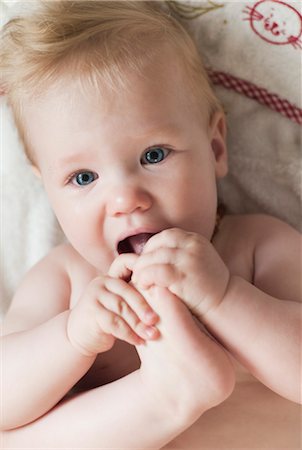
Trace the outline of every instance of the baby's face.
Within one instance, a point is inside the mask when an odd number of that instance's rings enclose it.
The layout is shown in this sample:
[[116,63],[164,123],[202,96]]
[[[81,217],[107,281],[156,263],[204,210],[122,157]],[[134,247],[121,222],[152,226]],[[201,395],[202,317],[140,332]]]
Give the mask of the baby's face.
[[[145,233],[153,234],[167,228],[176,227],[200,233],[210,238],[214,228],[216,209],[216,177],[226,173],[226,158],[224,142],[218,126],[209,127],[193,102],[176,64],[171,64],[166,60],[154,67],[143,77],[132,76],[131,89],[118,94],[106,91],[91,91],[85,95],[73,84],[63,84],[60,89],[50,90],[37,102],[26,105],[26,128],[48,196],[59,221],[69,241],[80,254],[100,271],[106,271],[118,252],[125,251],[141,251]],[[141,235],[131,240],[124,240],[130,235]]]

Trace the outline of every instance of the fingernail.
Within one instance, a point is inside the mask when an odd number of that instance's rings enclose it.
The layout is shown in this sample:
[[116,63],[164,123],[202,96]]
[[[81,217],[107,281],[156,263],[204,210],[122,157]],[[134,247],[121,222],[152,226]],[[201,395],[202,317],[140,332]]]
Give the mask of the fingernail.
[[151,338],[154,337],[157,331],[158,330],[154,327],[147,327],[145,328],[145,332],[147,336],[147,337]]
[[156,321],[158,319],[158,315],[153,311],[148,311],[145,313],[145,317],[146,321],[151,323],[152,322]]

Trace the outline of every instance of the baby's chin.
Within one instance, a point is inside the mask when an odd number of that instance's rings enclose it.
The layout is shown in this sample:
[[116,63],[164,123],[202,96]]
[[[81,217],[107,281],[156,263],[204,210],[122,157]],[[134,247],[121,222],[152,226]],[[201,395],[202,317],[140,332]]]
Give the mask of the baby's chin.
[[79,256],[82,259],[82,263],[85,269],[87,269],[87,273],[92,274],[92,276],[104,275],[107,274],[113,262],[118,255],[116,252],[111,251],[108,249],[101,249],[103,248],[99,249],[98,248],[98,252],[94,251],[90,252],[86,251],[77,252]]

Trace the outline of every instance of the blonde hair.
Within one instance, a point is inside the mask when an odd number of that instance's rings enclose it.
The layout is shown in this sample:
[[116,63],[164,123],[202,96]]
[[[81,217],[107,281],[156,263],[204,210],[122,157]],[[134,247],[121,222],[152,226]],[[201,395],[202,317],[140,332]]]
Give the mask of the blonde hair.
[[55,0],[45,1],[37,1],[35,9],[26,15],[12,19],[3,27],[0,51],[0,86],[6,95],[27,154],[30,155],[22,123],[22,102],[26,99],[41,95],[46,88],[69,76],[93,84],[102,82],[114,89],[122,87],[125,82],[123,75],[127,68],[142,74],[146,62],[152,60],[165,44],[174,49],[188,76],[188,82],[197,100],[202,99],[207,108],[209,118],[221,107],[211,88],[200,56],[192,39],[183,27],[168,11],[162,7],[164,2],[150,1]]

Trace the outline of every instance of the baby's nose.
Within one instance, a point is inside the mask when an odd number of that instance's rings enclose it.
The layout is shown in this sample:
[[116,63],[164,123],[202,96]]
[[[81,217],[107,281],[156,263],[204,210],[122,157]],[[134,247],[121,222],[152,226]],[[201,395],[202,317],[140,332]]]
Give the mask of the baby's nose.
[[137,210],[143,211],[147,210],[151,207],[152,203],[152,199],[150,194],[141,188],[137,186],[120,186],[114,188],[108,193],[107,202],[107,214],[111,216],[117,216],[123,214],[130,214]]

